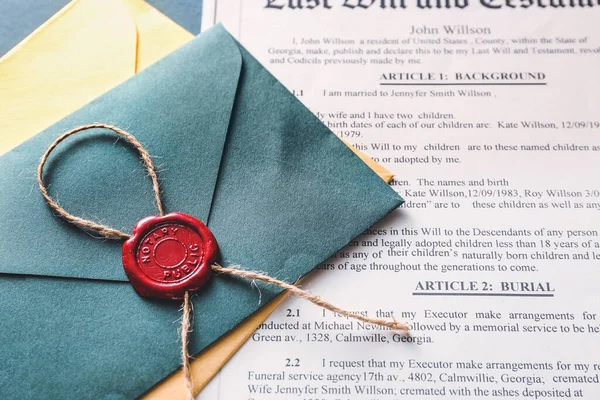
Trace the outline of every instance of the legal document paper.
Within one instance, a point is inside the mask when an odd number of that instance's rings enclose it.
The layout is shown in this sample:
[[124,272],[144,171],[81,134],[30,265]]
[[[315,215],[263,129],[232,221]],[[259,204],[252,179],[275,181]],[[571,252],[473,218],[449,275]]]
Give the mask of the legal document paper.
[[364,316],[394,319],[410,324],[410,335],[360,322],[326,311],[298,298],[288,298],[258,330],[198,398],[251,400],[308,399],[317,400],[463,399],[472,398],[525,399],[600,398],[600,1],[588,0],[205,0],[203,29],[220,22],[335,133],[395,173],[394,188],[407,200],[405,205],[358,238],[311,274],[302,286],[326,300]]

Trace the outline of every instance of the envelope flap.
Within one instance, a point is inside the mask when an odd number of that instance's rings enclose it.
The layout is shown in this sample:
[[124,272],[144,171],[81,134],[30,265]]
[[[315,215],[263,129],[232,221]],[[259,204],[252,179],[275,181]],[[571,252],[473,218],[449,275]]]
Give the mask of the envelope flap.
[[[0,158],[0,235],[4,238],[0,243],[0,273],[6,273],[126,281],[126,277],[120,264],[121,242],[95,239],[54,216],[36,190],[35,171],[39,158],[55,137],[76,126],[97,122],[113,124],[130,131],[154,155],[161,181],[165,206],[169,211],[184,211],[204,221],[208,218],[239,78],[241,63],[241,53],[231,40],[221,40],[226,33],[220,29],[213,29],[101,97],[11,151]],[[128,232],[139,219],[157,213],[150,182],[137,155],[131,146],[108,132],[83,132],[67,140],[57,148],[50,158],[45,179],[52,196],[71,213]]]

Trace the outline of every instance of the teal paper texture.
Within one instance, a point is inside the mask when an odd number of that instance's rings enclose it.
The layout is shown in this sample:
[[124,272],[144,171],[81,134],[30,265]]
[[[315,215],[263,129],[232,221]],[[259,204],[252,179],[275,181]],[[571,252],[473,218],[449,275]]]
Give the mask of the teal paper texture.
[[[39,158],[55,137],[76,126],[96,122],[114,124],[133,133],[150,152],[158,168],[166,211],[186,212],[206,222],[218,240],[223,264],[235,263],[290,282],[296,281],[401,204],[403,200],[356,156],[219,25],[151,67],[0,158],[0,338],[0,398],[39,399],[130,399],[140,395],[179,367],[178,319],[180,303],[140,298],[127,282],[121,263],[121,241],[97,238],[59,219],[48,209],[36,186],[35,171]],[[67,139],[51,156],[45,178],[52,196],[72,213],[129,232],[138,219],[157,213],[150,182],[134,149],[108,132],[95,130]],[[194,298],[194,326],[189,347],[195,355],[258,309],[258,293],[247,281],[216,275]],[[281,291],[277,288],[261,287],[263,304]]]
[[[1,0],[0,5],[0,58],[71,1],[67,0]],[[200,28],[202,5],[202,0],[148,0],[149,3],[190,32],[196,35],[200,32]]]

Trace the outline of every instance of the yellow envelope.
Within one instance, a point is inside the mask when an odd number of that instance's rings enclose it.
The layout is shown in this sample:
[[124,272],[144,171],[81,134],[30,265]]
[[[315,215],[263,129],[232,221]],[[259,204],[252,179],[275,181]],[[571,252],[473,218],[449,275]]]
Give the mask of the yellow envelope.
[[0,144],[0,155],[81,107],[193,38],[193,35],[141,0],[83,0],[71,2],[17,46],[0,59]]
[[[0,59],[0,154],[4,153],[121,83],[193,38],[193,35],[142,0],[75,0],[70,3]],[[272,301],[197,357],[192,363],[195,392],[199,392],[231,357],[285,297],[284,293]],[[184,398],[182,373],[179,371],[166,379],[146,394],[145,399],[161,400]],[[360,157],[386,181],[390,182],[394,175],[347,143]]]

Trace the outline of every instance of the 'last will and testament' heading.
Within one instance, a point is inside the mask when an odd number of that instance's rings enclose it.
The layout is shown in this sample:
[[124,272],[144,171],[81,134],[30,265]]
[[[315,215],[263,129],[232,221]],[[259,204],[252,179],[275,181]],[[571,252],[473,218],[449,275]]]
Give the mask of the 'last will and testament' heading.
[[[485,7],[491,9],[532,8],[583,8],[600,6],[600,0],[479,0],[480,4]],[[320,8],[327,9],[333,8],[334,0],[266,0],[265,8],[281,10],[284,9],[304,9],[308,10]],[[407,9],[406,0],[337,0],[336,4],[347,9]],[[462,9],[469,6],[469,0],[411,0],[416,2],[416,7],[422,9],[450,9],[455,8]]]

